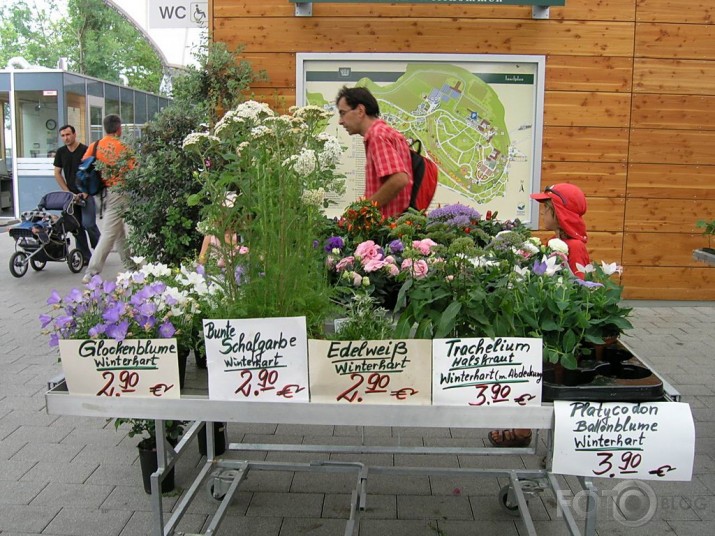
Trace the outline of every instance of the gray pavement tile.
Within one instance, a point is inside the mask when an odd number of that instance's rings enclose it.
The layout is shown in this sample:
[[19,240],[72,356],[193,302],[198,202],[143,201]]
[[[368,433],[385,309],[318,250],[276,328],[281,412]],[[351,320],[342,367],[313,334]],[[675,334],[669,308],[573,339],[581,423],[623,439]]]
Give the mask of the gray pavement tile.
[[[435,536],[458,536],[487,535],[510,536],[518,536],[519,534],[514,521],[487,521],[483,520],[471,521],[445,520],[437,520],[437,526],[440,532],[435,532]],[[538,534],[546,534],[553,536],[553,532],[545,531]]]
[[[517,455],[510,455],[496,454],[492,455],[466,456],[468,455],[459,456],[459,461],[460,467],[468,468],[501,469],[505,468],[514,469],[519,469],[526,468],[522,457]],[[526,456],[524,458],[534,459],[538,463],[540,457]]]
[[45,426],[20,426],[7,438],[18,441],[49,443],[59,443],[72,432],[72,429],[56,428]]
[[34,464],[31,469],[25,472],[19,480],[23,482],[42,482],[47,483],[52,482],[56,483],[81,484],[85,482],[99,466],[98,464],[70,463],[58,463],[42,461]]
[[131,517],[131,512],[119,511],[89,510],[76,508],[63,508],[46,528],[48,532],[60,535],[75,536],[115,536],[120,533]]
[[303,443],[303,435],[273,435],[251,434],[245,434],[241,443],[248,444],[259,444],[263,443],[270,444],[299,444]]
[[[112,491],[113,487],[109,486],[101,486],[81,484],[74,484],[53,482],[46,485],[42,491],[36,496],[32,502],[33,505],[48,505],[60,504],[64,507],[83,509],[97,509]],[[22,482],[26,485],[35,484],[28,482]]]
[[[193,500],[186,511],[193,514],[214,515],[221,502],[211,497],[207,486],[202,486],[203,489],[199,489]],[[254,494],[249,492],[238,491],[233,497],[227,508],[227,515],[240,516],[244,516]]]
[[331,461],[353,462],[358,462],[370,466],[394,466],[394,454],[361,454],[339,453],[333,453],[329,456]]
[[406,438],[411,437],[427,438],[432,437],[439,437],[446,438],[451,437],[450,430],[447,428],[437,428],[415,427],[406,427],[402,428],[393,428],[393,436]]
[[247,517],[258,516],[272,516],[291,517],[295,518],[300,517],[319,518],[321,514],[324,495],[320,493],[293,493],[287,494],[264,492],[256,492],[253,496],[246,513]]
[[4,481],[0,481],[0,505],[26,505],[31,503],[46,486],[46,483]]
[[275,432],[275,435],[304,436],[332,436],[334,428],[333,426],[321,425],[310,425],[288,424],[279,424]]
[[[368,494],[366,501],[366,507],[361,514],[361,518],[384,519],[395,519],[397,504],[395,495],[384,495]],[[352,494],[342,494],[332,493],[326,494],[323,507],[322,517],[333,518],[348,519],[350,514],[351,508]]]
[[279,535],[282,536],[332,536],[344,533],[346,521],[333,519],[313,519],[291,518],[284,518]]
[[290,492],[305,493],[346,493],[350,492],[355,488],[357,480],[357,472],[345,473],[316,473],[296,472],[290,487]]
[[301,464],[309,464],[318,461],[324,461],[329,460],[329,453],[296,452],[267,452],[266,461],[275,462],[279,462]]
[[26,532],[32,534],[39,534],[42,532],[48,534],[66,534],[61,532],[54,532],[50,529],[45,530],[51,522],[58,514],[61,510],[61,506],[36,506],[14,505],[4,505],[0,510],[0,528],[5,536],[5,531]]
[[462,520],[474,519],[469,498],[465,496],[413,496],[397,495],[397,515],[398,519],[439,519]]
[[[484,496],[478,495],[476,496],[470,496],[469,499],[473,511],[474,519],[485,520],[503,521],[509,518],[512,514],[507,513],[499,503],[498,497]],[[543,503],[540,498],[536,497],[528,500],[528,505],[531,516],[533,520],[547,520],[551,519]]]
[[13,432],[19,428],[19,426],[13,426],[15,425],[11,426],[0,426],[0,441],[1,441],[9,437]]
[[218,535],[235,535],[278,536],[284,519],[280,517],[247,517],[232,515],[226,515],[223,520],[218,530]]
[[32,442],[26,444],[16,453],[12,457],[13,460],[46,461],[53,461],[56,463],[68,463],[74,459],[84,447],[80,445],[66,445],[55,443],[42,443]]
[[42,413],[45,413],[45,402],[43,397],[25,396],[5,396],[0,402],[0,416],[3,416],[13,410],[17,410]]
[[[647,522],[643,525],[634,527],[625,525],[613,519],[599,519],[598,531],[599,535],[618,536],[661,536],[676,534],[671,524],[690,523],[694,522],[682,521],[663,521],[654,519]],[[679,533],[684,536],[694,534],[691,532],[686,533]],[[713,535],[711,530],[708,534]]]
[[365,519],[360,522],[359,536],[379,536],[383,535],[396,536],[440,536],[437,530],[438,526],[436,520],[387,520]]
[[241,491],[256,492],[260,491],[267,492],[289,492],[293,479],[294,473],[285,471],[268,471],[250,470],[240,486]]
[[84,417],[65,415],[60,415],[58,419],[51,424],[52,427],[63,427],[86,430],[106,429],[107,433],[111,432],[118,436],[122,436],[122,433],[115,431],[113,423],[104,418],[98,418]]
[[[699,522],[695,521],[667,521],[668,526],[672,532],[670,533],[663,532],[662,534],[674,534],[678,536],[712,536],[714,529],[712,522],[703,521]],[[653,533],[652,536],[657,536],[659,533]]]
[[[5,461],[9,460],[14,456],[28,444],[24,441],[16,441],[8,439],[5,439],[0,442],[0,461]],[[29,461],[34,461],[32,460],[26,460]]]
[[430,481],[428,476],[405,476],[401,475],[397,476],[389,474],[378,474],[374,472],[369,474],[367,481],[367,489],[369,494],[390,495],[431,495]]
[[[151,530],[154,525],[154,521],[152,512],[140,511],[132,513],[132,516],[122,530],[119,536],[146,536],[151,533]],[[185,514],[182,518],[177,527],[178,531],[186,533],[199,533],[204,525],[207,517],[208,516],[196,514]],[[165,511],[165,522],[170,517]]]
[[[144,511],[152,511],[151,495],[146,494],[140,481],[138,486],[116,486],[112,487],[102,486],[102,488],[107,488],[111,491],[105,495],[100,503],[102,510]],[[174,492],[168,492],[162,495],[162,503],[165,512],[171,511],[179,498],[179,489],[175,488]]]
[[91,467],[96,467],[86,479],[85,483],[95,485],[138,486],[142,486],[142,479],[140,467],[121,463],[114,464],[102,463],[96,463],[92,464],[84,462],[79,462],[75,461],[74,463],[80,466]]
[[48,426],[58,419],[58,415],[49,415],[43,410],[34,411],[30,410],[15,409],[0,419],[0,426]]
[[18,480],[35,466],[37,462],[31,461],[16,461],[0,460],[0,481],[16,481]]
[[[71,445],[84,445],[102,448],[111,447],[115,447],[124,439],[124,434],[118,433],[113,430],[101,429],[88,429],[83,427],[69,431],[60,443]],[[56,428],[54,423],[49,429]]]
[[433,495],[443,495],[464,496],[479,495],[492,496],[496,500],[500,487],[498,479],[490,477],[454,476],[429,476]]
[[238,441],[235,436],[241,436],[245,434],[262,435],[275,435],[278,425],[269,423],[265,424],[259,423],[228,423],[227,432],[231,441]]
[[[138,452],[136,444],[132,445],[128,444],[121,444],[115,447],[85,447],[78,453],[73,461],[78,463],[97,464],[107,463],[112,464],[130,465],[138,459]],[[70,445],[61,444],[60,446],[71,448],[79,447],[79,445]],[[135,437],[132,441],[136,441]]]
[[395,460],[395,466],[404,467],[431,467],[454,468],[460,467],[457,455],[428,455],[406,454],[397,454],[394,456]]

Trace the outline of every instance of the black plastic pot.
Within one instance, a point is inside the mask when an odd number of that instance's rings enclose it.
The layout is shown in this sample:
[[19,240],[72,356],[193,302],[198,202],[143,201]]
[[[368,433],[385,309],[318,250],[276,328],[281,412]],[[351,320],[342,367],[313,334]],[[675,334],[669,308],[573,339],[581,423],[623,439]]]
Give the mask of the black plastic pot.
[[[213,422],[213,427],[215,451],[215,455],[220,455],[224,453],[226,449],[227,438],[226,435],[226,423],[220,422]],[[205,424],[200,429],[197,436],[198,439],[199,451],[201,455],[206,456],[207,454],[207,444],[206,429]]]
[[[156,447],[153,440],[142,440],[138,446],[144,489],[147,494],[151,494],[151,482],[150,477],[158,469],[157,454]],[[161,484],[161,493],[173,491],[175,486],[174,473],[173,467],[166,475]]]

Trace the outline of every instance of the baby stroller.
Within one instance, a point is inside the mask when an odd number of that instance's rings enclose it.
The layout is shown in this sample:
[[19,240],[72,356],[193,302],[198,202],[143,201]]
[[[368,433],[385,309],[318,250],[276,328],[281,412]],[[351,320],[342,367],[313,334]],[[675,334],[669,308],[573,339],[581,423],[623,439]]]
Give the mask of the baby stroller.
[[[70,192],[59,191],[45,194],[38,204],[37,210],[26,211],[21,214],[22,220],[20,224],[10,229],[9,234],[15,241],[15,253],[10,257],[9,267],[12,275],[19,278],[24,276],[30,266],[36,271],[42,270],[48,262],[67,262],[71,272],[79,273],[84,265],[84,255],[77,249],[70,249],[70,234],[76,235],[82,225],[74,213],[75,206],[82,206],[84,202],[82,198]],[[61,211],[60,216],[47,212],[49,210]]]

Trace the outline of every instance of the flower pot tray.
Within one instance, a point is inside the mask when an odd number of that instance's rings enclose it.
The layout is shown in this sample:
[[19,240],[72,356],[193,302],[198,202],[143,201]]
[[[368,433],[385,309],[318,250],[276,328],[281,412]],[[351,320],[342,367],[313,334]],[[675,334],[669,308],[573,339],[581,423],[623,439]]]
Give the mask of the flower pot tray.
[[590,359],[581,361],[578,368],[574,370],[564,370],[562,383],[555,383],[555,369],[550,365],[544,366],[542,399],[546,401],[561,400],[633,402],[646,401],[656,401],[664,399],[663,381],[626,348],[618,342],[605,348],[603,360],[597,361]]
[[698,261],[703,262],[711,266],[715,266],[715,248],[701,248],[693,251],[693,258]]

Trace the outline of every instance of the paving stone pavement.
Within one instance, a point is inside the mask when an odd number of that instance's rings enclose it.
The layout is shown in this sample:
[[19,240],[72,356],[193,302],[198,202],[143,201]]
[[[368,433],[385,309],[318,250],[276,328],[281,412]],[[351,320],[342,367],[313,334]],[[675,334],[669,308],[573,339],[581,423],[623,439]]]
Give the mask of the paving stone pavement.
[[[0,498],[0,536],[127,536],[151,534],[151,505],[141,483],[135,442],[103,419],[48,415],[43,404],[47,381],[60,372],[55,351],[49,348],[37,321],[52,288],[63,294],[80,284],[81,274],[72,274],[65,263],[49,263],[42,272],[29,271],[21,280],[11,276],[7,267],[14,241],[0,231]],[[632,302],[634,329],[625,340],[683,394],[683,400],[690,404],[696,423],[696,456],[692,482],[650,483],[657,496],[657,508],[652,520],[640,527],[626,527],[614,519],[608,503],[599,508],[598,535],[715,535],[715,319],[715,303]],[[497,503],[497,492],[505,480],[483,477],[407,476],[372,475],[368,481],[368,506],[360,526],[360,535],[397,536],[526,535],[522,521],[505,513]],[[268,536],[341,535],[349,512],[352,475],[273,472],[253,472],[232,502],[218,535],[255,534]],[[230,424],[228,434],[231,442],[359,443],[362,431],[353,426],[246,425]],[[484,445],[486,430],[366,427],[364,437],[368,444],[393,444],[399,439],[402,445]],[[527,468],[539,467],[537,457],[500,457],[426,456],[379,454],[359,458],[374,465],[402,465]],[[560,535],[568,533],[551,494],[543,494],[528,503],[538,534]],[[204,530],[217,505],[202,489],[179,527],[188,533]],[[201,459],[195,445],[191,454],[177,466],[176,483],[179,490],[187,488]],[[245,459],[311,461],[321,454],[250,452]],[[104,275],[112,275],[120,269],[118,258],[112,253]],[[179,501],[178,492],[163,497],[164,508],[170,510]],[[559,478],[575,492],[579,489],[574,477]],[[333,453],[331,460],[351,461],[357,457]],[[614,481],[596,481],[596,486],[611,487]],[[199,374],[191,362],[187,374]]]

